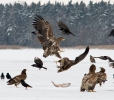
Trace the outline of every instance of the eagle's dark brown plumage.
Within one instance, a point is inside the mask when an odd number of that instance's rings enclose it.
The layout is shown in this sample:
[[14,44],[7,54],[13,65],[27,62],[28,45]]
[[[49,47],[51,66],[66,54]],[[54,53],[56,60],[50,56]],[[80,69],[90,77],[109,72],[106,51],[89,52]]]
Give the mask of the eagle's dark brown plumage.
[[36,14],[36,15],[33,22],[33,26],[35,30],[34,32],[31,32],[36,35],[40,43],[42,44],[44,52],[43,54],[43,58],[44,56],[45,58],[49,56],[50,54],[50,56],[54,55],[59,58],[61,58],[60,53],[59,55],[59,51],[61,51],[59,47],[61,41],[66,40],[62,37],[56,38],[53,34],[53,33],[50,23],[42,18],[41,16]]
[[101,70],[99,72],[95,73],[96,67],[94,64],[92,64],[89,69],[89,73],[85,75],[84,76],[82,80],[80,91],[84,92],[85,90],[89,92],[94,92],[94,89],[97,83],[98,85],[98,82],[101,86],[102,82],[105,82],[106,80],[106,73],[104,73],[105,69],[103,68],[101,68]]
[[109,34],[108,37],[113,36],[114,38],[114,29],[112,29]]
[[85,53],[83,53],[77,57],[76,56],[75,60],[70,60],[69,58],[65,57],[58,61],[57,62],[61,63],[59,64],[61,65],[56,67],[59,68],[58,72],[62,72],[69,69],[70,67],[78,63],[84,59],[88,53],[89,51],[89,46],[87,46],[84,52]]
[[75,36],[70,30],[66,24],[61,21],[58,21],[58,26],[59,26],[61,31],[62,31],[63,34],[68,34],[66,35],[73,34],[71,35]]
[[42,67],[43,68],[47,70],[47,68],[45,67],[43,67],[43,63],[41,59],[37,57],[35,57],[34,60],[35,64],[30,65],[37,68],[39,68],[39,71]]
[[11,85],[14,84],[17,88],[17,84],[18,86],[21,82],[21,80],[25,80],[27,78],[26,69],[23,69],[20,75],[15,76],[15,77],[10,79],[7,83],[9,83],[6,85]]
[[98,82],[101,87],[102,83],[105,83],[106,80],[107,82],[107,74],[105,73],[105,69],[102,67],[99,68],[102,69],[98,72],[96,73],[100,76],[103,76],[101,77],[100,78]]
[[90,60],[92,63],[96,63],[96,62],[92,55],[90,55]]

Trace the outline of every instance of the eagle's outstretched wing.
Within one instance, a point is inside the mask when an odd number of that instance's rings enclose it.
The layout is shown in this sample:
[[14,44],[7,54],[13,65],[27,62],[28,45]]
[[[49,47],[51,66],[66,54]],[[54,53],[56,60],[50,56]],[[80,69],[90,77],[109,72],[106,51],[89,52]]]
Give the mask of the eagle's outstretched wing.
[[87,55],[89,51],[89,46],[87,46],[85,50],[82,54],[77,57],[76,57],[74,65],[75,64],[76,64],[83,60]]
[[98,58],[102,60],[106,60],[110,57],[106,56],[101,56],[97,57],[92,57],[94,58]]
[[62,31],[63,34],[68,34],[66,35],[73,34],[71,35],[75,36],[70,30],[67,25],[65,25],[62,21],[58,21],[58,26],[59,26],[61,31]]
[[50,23],[42,18],[41,16],[36,14],[35,18],[34,16],[33,26],[35,29],[35,31],[31,33],[35,33],[33,34],[37,35],[38,38],[41,44],[47,43],[48,42],[50,38],[54,38],[54,37]]
[[83,52],[85,53],[83,53],[77,57],[76,58],[75,60],[70,60],[69,58],[65,57],[58,61],[60,64],[60,66],[56,66],[59,68],[58,72],[62,72],[69,69],[70,67],[78,63],[84,59],[87,55],[89,51],[89,46],[87,46],[85,51]]
[[43,63],[41,59],[37,57],[36,58],[35,56],[34,61],[36,64],[37,65],[43,65]]

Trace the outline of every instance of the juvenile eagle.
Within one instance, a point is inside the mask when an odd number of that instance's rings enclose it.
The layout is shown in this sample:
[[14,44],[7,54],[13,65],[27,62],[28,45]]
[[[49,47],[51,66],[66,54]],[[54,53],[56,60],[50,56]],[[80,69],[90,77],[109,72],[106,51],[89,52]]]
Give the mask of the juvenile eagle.
[[33,26],[35,30],[34,32],[31,32],[36,35],[40,43],[42,44],[44,52],[43,55],[43,57],[47,58],[45,57],[48,57],[50,54],[50,56],[54,55],[59,58],[61,58],[60,53],[59,55],[59,50],[61,53],[62,49],[61,51],[59,47],[60,46],[60,42],[64,40],[66,40],[62,37],[56,38],[53,34],[53,33],[50,23],[42,18],[41,16],[36,14],[36,15],[33,22]]
[[105,69],[103,68],[101,68],[101,71],[100,71],[96,73],[95,74],[96,66],[93,64],[92,64],[89,69],[89,73],[85,75],[84,76],[82,79],[81,88],[80,86],[80,91],[84,92],[86,90],[88,92],[95,92],[94,89],[97,83],[98,84],[99,83],[101,87],[102,82],[105,82],[106,80],[106,73],[103,73],[106,71],[102,71]]
[[37,57],[37,59],[35,56],[34,60],[35,64],[30,65],[37,68],[39,68],[39,71],[42,67],[43,68],[47,70],[47,68],[45,67],[43,67],[43,63],[41,59]]
[[59,26],[61,31],[62,31],[63,34],[68,34],[66,35],[73,34],[71,35],[75,36],[70,30],[67,25],[64,25],[66,24],[61,21],[58,21],[58,26]]
[[21,80],[25,80],[27,77],[26,73],[26,69],[23,69],[20,75],[15,76],[15,77],[10,79],[7,83],[9,83],[6,85],[13,85],[14,84],[17,88],[17,84],[18,86],[21,82]]
[[89,51],[89,46],[87,46],[85,50],[82,54],[75,58],[75,60],[70,60],[69,58],[65,57],[58,61],[55,61],[61,63],[59,64],[61,65],[56,67],[59,68],[58,72],[62,72],[69,69],[70,67],[78,63],[84,59],[87,55]]

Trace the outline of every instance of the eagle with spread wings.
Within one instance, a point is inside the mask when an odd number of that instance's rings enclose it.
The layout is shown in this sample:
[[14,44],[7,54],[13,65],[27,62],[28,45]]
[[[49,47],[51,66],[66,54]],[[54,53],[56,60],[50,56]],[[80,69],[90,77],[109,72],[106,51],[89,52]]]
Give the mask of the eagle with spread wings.
[[84,59],[87,55],[89,51],[89,46],[87,46],[85,50],[82,54],[75,58],[75,60],[71,60],[67,57],[65,57],[57,61],[56,60],[56,64],[58,61],[60,64],[60,66],[57,65],[57,68],[59,68],[58,72],[62,72],[69,69],[70,67],[78,63]]
[[6,85],[13,85],[14,84],[17,88],[17,84],[18,86],[21,82],[21,80],[25,80],[27,77],[26,73],[26,69],[23,69],[20,75],[15,76],[15,77],[10,79],[7,83],[9,83]]
[[66,40],[62,37],[60,37],[56,38],[53,33],[50,23],[42,18],[41,16],[36,14],[35,18],[34,16],[33,26],[35,30],[36,31],[31,32],[36,35],[40,43],[42,44],[44,52],[43,54],[43,58],[44,56],[45,58],[49,56],[49,55],[52,56],[50,55],[55,55],[56,57],[61,58],[60,54],[58,53],[62,51],[61,49],[60,51],[59,45],[60,47],[60,42]]

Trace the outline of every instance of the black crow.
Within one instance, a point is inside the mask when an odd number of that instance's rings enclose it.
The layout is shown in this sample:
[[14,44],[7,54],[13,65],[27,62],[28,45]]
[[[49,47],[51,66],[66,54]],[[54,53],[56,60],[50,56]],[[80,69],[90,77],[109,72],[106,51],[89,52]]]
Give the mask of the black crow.
[[11,75],[8,73],[7,72],[6,77],[7,79],[11,79]]
[[73,34],[71,35],[75,36],[70,30],[67,26],[68,25],[66,25],[61,21],[58,22],[58,26],[59,26],[61,31],[62,31],[63,34],[68,34],[66,35]]
[[34,60],[35,64],[30,65],[37,68],[39,68],[39,71],[42,67],[43,68],[47,70],[47,68],[45,67],[43,67],[43,63],[41,59],[37,57],[37,59],[35,56]]
[[1,80],[4,80],[5,78],[4,72],[3,74],[2,72],[0,78],[1,76]]
[[23,86],[24,86],[26,90],[28,86],[29,87],[31,88],[33,87],[28,84],[23,80],[21,80],[22,87]]

